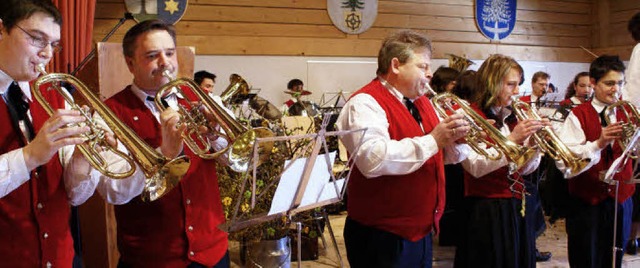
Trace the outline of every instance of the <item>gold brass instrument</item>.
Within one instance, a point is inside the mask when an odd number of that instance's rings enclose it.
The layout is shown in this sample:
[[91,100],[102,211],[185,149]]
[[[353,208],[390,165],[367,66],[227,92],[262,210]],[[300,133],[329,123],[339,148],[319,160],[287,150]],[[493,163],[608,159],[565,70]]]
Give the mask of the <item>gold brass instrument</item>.
[[246,95],[249,93],[250,86],[240,75],[236,74],[232,74],[229,79],[230,83],[229,85],[220,95],[221,100],[224,105],[229,105],[229,103],[232,99],[241,94]]
[[444,55],[446,55],[449,61],[449,67],[455,69],[459,72],[461,73],[468,69],[469,66],[474,64],[474,62],[464,57],[459,56],[452,54],[448,54],[448,53]]
[[[549,126],[545,126],[532,135],[536,143],[541,149],[544,152],[557,161],[562,161],[568,169],[564,176],[572,176],[584,169],[589,164],[589,159],[582,159],[576,156],[560,139]],[[535,120],[543,120],[529,104],[520,100],[516,97],[512,95],[512,108],[518,120],[532,119]]]
[[[465,138],[468,145],[477,153],[486,157],[491,160],[499,160],[504,155],[510,162],[514,164],[517,171],[536,154],[536,150],[519,145],[511,141],[503,134],[474,110],[463,100],[451,93],[444,93],[436,94],[427,83],[426,87],[427,93],[433,96],[431,100],[434,105],[434,107],[441,117],[446,118],[448,117],[447,111],[456,113],[450,102],[455,102],[464,112],[464,118],[469,124],[471,129],[467,134]],[[491,153],[488,149],[492,147],[495,149],[496,153]],[[487,138],[484,138],[482,132],[486,133]]]
[[[196,95],[197,101],[189,100],[189,104],[198,103],[187,107],[182,105],[178,107],[181,117],[180,124],[186,124],[186,129],[183,137],[186,145],[198,156],[205,159],[211,159],[219,157],[228,151],[229,167],[237,172],[243,172],[248,170],[248,166],[256,139],[275,136],[273,132],[266,128],[257,128],[247,129],[233,118],[191,79],[183,78],[174,79],[170,74],[169,70],[164,70],[162,74],[171,81],[162,86],[157,93],[155,100],[157,107],[162,111],[168,108],[163,105],[161,101],[162,97],[168,96],[174,87],[183,97],[188,98],[180,86],[186,86]],[[226,148],[217,152],[211,152],[211,147],[207,134],[214,134],[218,136],[225,137],[229,144]],[[273,146],[273,142],[260,143],[259,156],[256,166],[267,160]],[[215,122],[209,122],[203,113],[202,108],[207,109],[213,116]],[[216,122],[225,133],[214,130]],[[207,133],[202,133],[203,126],[208,129]]]
[[[56,89],[72,107],[72,109],[80,111],[85,118],[84,124],[90,127],[90,134],[82,135],[86,142],[77,146],[93,167],[105,175],[116,179],[131,176],[134,172],[136,167],[130,159],[132,158],[142,170],[146,177],[144,190],[141,198],[146,201],[154,201],[170,191],[177,184],[188,169],[190,163],[188,158],[182,157],[170,160],[166,158],[148,145],[135,134],[130,128],[120,121],[108,107],[83,83],[73,76],[67,74],[57,73],[47,74],[42,63],[37,68],[43,75],[36,80],[32,89],[32,93],[36,100],[42,105],[49,115],[53,115],[54,111],[42,95],[39,89],[41,85],[50,84],[48,90]],[[118,140],[127,148],[131,157],[115,149],[106,142],[104,129],[100,128],[88,112],[77,105],[69,93],[60,86],[60,82],[66,82],[73,86],[78,94],[84,97],[88,107],[100,115]],[[132,169],[122,174],[114,174],[106,169],[107,162],[99,156],[100,152],[95,149],[99,147],[112,152],[125,159]]]
[[[615,113],[615,109],[619,110],[623,113],[625,120],[622,124],[622,128],[623,130],[621,136],[618,140],[619,144],[623,150],[629,143],[635,132],[640,126],[640,114],[635,106],[631,103],[623,100],[619,100],[613,104],[608,106],[605,113],[608,114]],[[629,157],[633,159],[637,159],[638,155],[634,150]],[[605,119],[608,125],[612,124],[611,123],[609,117],[605,115]]]

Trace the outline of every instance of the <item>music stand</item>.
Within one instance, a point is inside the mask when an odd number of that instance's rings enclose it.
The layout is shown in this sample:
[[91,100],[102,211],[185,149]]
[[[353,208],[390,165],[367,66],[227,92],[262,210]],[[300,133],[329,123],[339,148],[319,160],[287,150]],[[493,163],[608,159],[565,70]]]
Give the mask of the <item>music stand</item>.
[[[631,155],[640,152],[638,143],[640,140],[640,129],[636,129],[633,136],[629,141],[622,154],[614,161],[606,172],[602,180],[610,185],[614,185],[615,189],[613,229],[612,263],[612,267],[616,267],[616,256],[617,252],[621,252],[623,249],[616,246],[617,240],[616,234],[617,232],[617,226],[618,206],[617,202],[619,193],[619,184],[620,182],[614,179],[615,174],[619,172],[621,168],[625,166]],[[637,179],[637,175],[631,175],[634,176],[624,183],[633,184],[640,183],[640,179]],[[637,160],[633,169],[634,171],[638,166],[638,162]]]
[[[317,133],[289,136],[279,136],[256,139],[253,148],[253,153],[249,163],[250,170],[242,174],[241,183],[230,214],[229,220],[218,228],[228,232],[236,231],[281,217],[286,217],[290,219],[295,215],[308,210],[338,202],[343,199],[351,170],[355,161],[353,156],[349,156],[344,170],[334,173],[333,169],[333,162],[336,156],[335,152],[330,152],[327,143],[327,137],[333,137],[338,138],[344,135],[360,135],[360,140],[356,147],[356,151],[361,144],[366,129],[339,131],[326,131],[330,116],[326,116],[323,121],[321,128]],[[286,161],[282,169],[272,181],[261,189],[269,189],[276,188],[272,200],[266,200],[270,207],[269,211],[263,211],[255,214],[243,212],[253,210],[256,206],[257,201],[265,201],[268,190],[258,193],[257,188],[258,167],[256,163],[260,156],[259,148],[265,143],[290,143],[295,140],[309,141],[300,149],[309,153],[304,157],[299,154],[292,154],[291,159]],[[296,226],[298,233],[298,268],[301,264],[301,223],[297,221]],[[330,234],[340,262],[340,266],[343,266],[342,261],[333,232],[329,226]],[[250,192],[250,201],[247,209],[246,196]],[[330,176],[324,178],[317,173]]]
[[324,92],[321,97],[320,103],[320,107],[323,108],[342,108],[344,104],[348,99],[349,94],[351,93],[348,91],[343,91],[341,90],[337,92]]

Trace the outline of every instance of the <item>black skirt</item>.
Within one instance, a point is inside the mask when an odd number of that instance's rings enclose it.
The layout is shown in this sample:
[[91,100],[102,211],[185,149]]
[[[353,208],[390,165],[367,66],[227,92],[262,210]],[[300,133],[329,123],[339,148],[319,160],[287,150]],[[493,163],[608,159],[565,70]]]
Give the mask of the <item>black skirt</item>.
[[465,218],[466,226],[463,230],[463,236],[457,248],[454,267],[462,268],[467,267],[519,268],[528,268],[535,267],[535,239],[531,233],[527,231],[526,222],[520,213],[522,202],[515,198],[486,198],[470,197],[466,199]]

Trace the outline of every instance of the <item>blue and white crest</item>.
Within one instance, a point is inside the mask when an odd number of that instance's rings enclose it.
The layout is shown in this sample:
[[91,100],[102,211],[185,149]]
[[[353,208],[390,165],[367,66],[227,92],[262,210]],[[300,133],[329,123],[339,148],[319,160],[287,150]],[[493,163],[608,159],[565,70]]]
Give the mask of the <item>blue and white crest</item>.
[[330,18],[335,26],[342,31],[348,34],[359,34],[369,29],[375,21],[377,14],[378,0],[327,0],[327,8]]
[[481,33],[492,40],[501,40],[507,37],[513,31],[516,21],[517,0],[476,0],[475,16],[477,25]]
[[186,10],[188,0],[125,0],[126,9],[133,15],[134,19],[138,22],[151,19],[161,19],[167,23],[174,24],[181,19]]

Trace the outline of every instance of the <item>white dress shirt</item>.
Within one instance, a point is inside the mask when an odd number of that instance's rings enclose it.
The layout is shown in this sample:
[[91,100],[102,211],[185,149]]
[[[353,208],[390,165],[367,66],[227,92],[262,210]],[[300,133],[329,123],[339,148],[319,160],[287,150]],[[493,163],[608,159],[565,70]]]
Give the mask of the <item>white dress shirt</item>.
[[[94,194],[95,187],[89,182],[99,177],[100,173],[92,167],[87,175],[78,173],[79,169],[74,167],[77,164],[72,158],[75,146],[64,146],[58,152],[59,160],[63,167],[64,172],[63,176],[67,192],[71,205],[78,205],[83,203]],[[0,199],[19,187],[30,179],[30,170],[27,169],[23,154],[23,147],[0,155]],[[14,80],[0,69],[0,93],[3,97],[9,86]],[[27,99],[32,103],[33,99],[30,90],[30,86],[28,82],[20,82],[18,83]],[[70,105],[65,102],[65,108],[69,109]],[[31,120],[31,115],[27,114]],[[4,120],[10,120],[9,118]]]
[[[385,175],[402,175],[414,172],[439,151],[436,141],[432,135],[427,135],[410,138],[404,138],[400,140],[392,140],[388,131],[389,125],[385,111],[370,94],[358,94],[350,99],[342,109],[336,123],[338,130],[354,130],[367,128],[363,138],[361,132],[342,136],[341,139],[348,151],[354,155],[355,163],[364,176],[368,178],[373,178]],[[444,158],[445,164],[461,162],[470,150],[467,145],[457,145],[444,147]],[[394,95],[399,102],[403,102],[403,95],[393,87],[386,88]],[[354,151],[362,137],[362,144],[357,152]]]
[[[572,111],[567,117],[562,127],[558,133],[559,137],[576,156],[582,159],[590,159],[590,161],[586,167],[580,172],[576,172],[574,176],[579,174],[587,170],[597,163],[599,163],[602,149],[597,146],[597,141],[586,141],[586,137],[580,122]],[[598,114],[605,108],[605,104],[595,98],[591,101],[591,104]],[[566,175],[568,169],[562,161],[556,161],[556,165],[560,171],[564,174],[566,178],[571,178]],[[609,119],[611,123],[617,122],[615,114],[611,113],[606,115]],[[597,124],[594,121],[593,124]]]
[[634,48],[631,55],[625,74],[626,85],[621,89],[622,93],[623,99],[629,101],[638,107],[640,107],[640,42]]
[[[498,160],[491,160],[483,155],[479,154],[472,149],[469,153],[467,158],[462,163],[463,168],[474,177],[477,178],[484,176],[509,164],[509,162],[504,155]],[[536,155],[522,167],[519,171],[520,174],[525,175],[529,174],[536,170],[541,160],[542,153],[538,150]],[[491,109],[504,121],[512,112],[508,109],[502,109],[495,107]],[[503,126],[499,130],[506,138],[511,132],[507,124],[503,122]],[[497,149],[492,147],[487,150],[492,154],[495,154]],[[526,144],[530,143],[528,138],[525,143]]]

